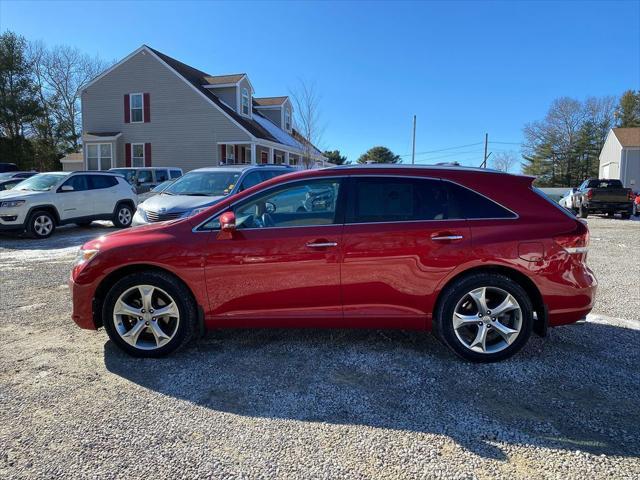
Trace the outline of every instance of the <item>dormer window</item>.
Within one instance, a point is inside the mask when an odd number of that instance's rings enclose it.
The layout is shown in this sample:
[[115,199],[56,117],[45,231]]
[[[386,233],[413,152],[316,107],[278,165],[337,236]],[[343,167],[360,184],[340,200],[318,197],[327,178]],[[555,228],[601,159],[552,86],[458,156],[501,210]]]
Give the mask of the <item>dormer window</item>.
[[241,103],[241,113],[244,115],[249,116],[250,114],[250,100],[249,93],[247,88],[242,88]]
[[291,113],[289,108],[286,108],[285,111],[285,128],[287,131],[291,131]]

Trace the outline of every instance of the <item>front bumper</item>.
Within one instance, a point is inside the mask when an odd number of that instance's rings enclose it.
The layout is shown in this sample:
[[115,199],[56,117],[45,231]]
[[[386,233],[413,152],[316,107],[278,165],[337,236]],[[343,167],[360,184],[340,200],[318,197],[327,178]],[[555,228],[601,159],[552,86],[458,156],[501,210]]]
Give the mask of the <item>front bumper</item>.
[[23,230],[25,226],[26,212],[21,208],[0,208],[0,231],[14,231]]
[[97,329],[94,320],[94,298],[95,290],[92,284],[85,285],[74,282],[73,278],[69,278],[68,285],[71,293],[72,301],[72,320],[81,328],[95,330]]

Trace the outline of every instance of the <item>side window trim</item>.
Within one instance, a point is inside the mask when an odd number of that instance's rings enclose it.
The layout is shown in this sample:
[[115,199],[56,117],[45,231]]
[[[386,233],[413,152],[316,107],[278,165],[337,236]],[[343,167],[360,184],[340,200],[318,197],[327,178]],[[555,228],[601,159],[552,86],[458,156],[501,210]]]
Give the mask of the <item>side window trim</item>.
[[[340,183],[338,194],[336,201],[335,223],[326,225],[306,225],[277,227],[262,227],[260,230],[277,229],[332,227],[340,227],[344,225],[345,215],[345,197],[350,176],[348,175],[329,176],[315,177],[309,181],[319,181],[333,179],[338,179]],[[217,229],[205,228],[206,224],[214,220],[224,213],[232,209],[260,196],[269,194],[271,191],[276,190],[288,185],[305,182],[305,178],[301,180],[293,180],[258,191],[247,197],[234,202],[222,209],[218,211],[196,226],[192,230],[193,233],[207,233],[213,231],[217,231]]]

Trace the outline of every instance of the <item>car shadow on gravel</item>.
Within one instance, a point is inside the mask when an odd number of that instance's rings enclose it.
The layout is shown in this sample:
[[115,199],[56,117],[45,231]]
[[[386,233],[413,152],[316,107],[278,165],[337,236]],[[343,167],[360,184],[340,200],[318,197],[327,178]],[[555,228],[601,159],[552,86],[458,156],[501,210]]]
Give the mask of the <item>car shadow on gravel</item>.
[[[246,416],[423,432],[449,436],[461,446],[484,458],[506,460],[503,444],[518,444],[600,454],[639,457],[640,414],[637,406],[640,378],[638,374],[640,331],[593,323],[553,329],[547,339],[534,337],[520,354],[506,362],[485,365],[466,363],[454,357],[429,334],[419,332],[331,330],[218,330],[185,351],[164,359],[133,359],[124,354],[110,341],[105,344],[105,363],[109,371],[145,388],[216,411]],[[609,347],[612,339],[626,352],[624,356]]]
[[80,227],[73,225],[68,225],[57,228],[51,237],[42,240],[30,238],[26,234],[22,234],[7,232],[0,233],[0,247],[9,250],[44,250],[61,249],[75,247],[79,247],[83,244],[92,239],[118,230],[109,223],[94,223],[86,227]]

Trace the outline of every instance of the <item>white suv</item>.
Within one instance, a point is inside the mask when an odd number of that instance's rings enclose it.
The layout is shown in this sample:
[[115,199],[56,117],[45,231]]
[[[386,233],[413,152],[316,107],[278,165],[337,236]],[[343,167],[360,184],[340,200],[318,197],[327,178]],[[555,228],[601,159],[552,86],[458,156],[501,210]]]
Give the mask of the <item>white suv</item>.
[[18,184],[13,189],[0,192],[0,231],[25,231],[35,238],[48,238],[54,231],[56,226],[73,223],[83,226],[89,224],[94,220],[111,220],[115,226],[122,228],[130,226],[137,203],[137,195],[129,183],[121,176],[110,173],[92,172],[49,172],[35,175]]

